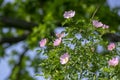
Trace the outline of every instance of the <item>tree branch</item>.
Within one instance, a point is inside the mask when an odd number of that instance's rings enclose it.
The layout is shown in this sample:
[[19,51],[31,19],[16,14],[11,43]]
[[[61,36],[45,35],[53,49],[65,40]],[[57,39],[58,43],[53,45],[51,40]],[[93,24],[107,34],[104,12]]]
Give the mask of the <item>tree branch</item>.
[[32,29],[34,26],[38,26],[38,24],[30,22],[27,22],[23,20],[20,20],[7,17],[1,16],[0,17],[0,23],[4,23],[5,26],[13,27],[21,29],[32,30]]
[[[28,50],[28,48],[25,48],[24,52],[20,55],[19,60],[19,62],[15,64],[10,75],[8,79],[13,78],[14,73],[16,75],[15,79],[16,78],[15,80],[20,80],[20,76],[22,68],[22,63],[25,55]],[[16,73],[15,71],[17,67],[18,69],[18,71]]]
[[25,33],[23,35],[16,37],[8,37],[0,38],[0,44],[6,43],[10,43],[10,44],[18,42],[23,40],[26,39],[29,33],[29,32]]

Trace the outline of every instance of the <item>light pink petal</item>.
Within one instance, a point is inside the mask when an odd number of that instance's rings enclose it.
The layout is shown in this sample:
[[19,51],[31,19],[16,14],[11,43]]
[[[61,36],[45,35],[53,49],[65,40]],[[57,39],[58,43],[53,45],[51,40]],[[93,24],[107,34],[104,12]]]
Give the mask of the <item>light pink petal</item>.
[[63,13],[64,18],[68,18],[66,19],[74,17],[75,13],[76,12],[71,10],[69,11],[65,11],[64,15]]
[[42,39],[39,43],[40,47],[44,47],[46,44],[47,40],[46,39]]
[[61,45],[60,44],[62,40],[63,39],[59,38],[57,40],[56,38],[53,44],[55,46]]
[[108,61],[109,66],[114,66],[118,65],[119,61],[120,60],[116,57],[117,58],[112,58],[112,59]]
[[59,38],[63,38],[65,34],[66,33],[56,33],[56,36]]
[[68,62],[69,58],[69,57],[68,53],[66,53],[62,55],[61,54],[60,61],[61,64],[66,64]]
[[114,43],[110,43],[108,46],[108,50],[111,51],[115,48],[115,44]]
[[96,26],[94,27],[98,28],[103,26],[102,22],[98,22],[97,20],[93,20],[92,22],[93,26]]
[[106,29],[110,27],[109,26],[104,24],[102,27],[105,29],[106,27]]

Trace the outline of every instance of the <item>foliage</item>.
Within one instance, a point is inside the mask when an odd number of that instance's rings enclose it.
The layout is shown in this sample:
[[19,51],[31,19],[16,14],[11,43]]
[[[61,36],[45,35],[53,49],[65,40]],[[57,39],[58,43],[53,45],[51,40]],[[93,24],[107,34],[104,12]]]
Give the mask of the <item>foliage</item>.
[[[112,32],[108,30],[110,29],[102,28],[103,27],[97,28],[92,25],[91,21],[89,21],[89,22],[84,19],[79,18],[75,19],[70,19],[72,18],[65,20],[66,21],[62,23],[67,23],[69,24],[64,31],[66,35],[62,40],[62,44],[56,47],[54,47],[52,43],[48,43],[47,48],[45,49],[41,49],[45,52],[42,54],[48,57],[44,59],[43,59],[41,64],[40,62],[40,67],[42,67],[42,71],[45,78],[48,78],[56,80],[79,80],[85,78],[87,78],[91,80],[97,80],[95,79],[102,80],[117,80],[119,75],[118,74],[120,70],[119,71],[119,66],[113,67],[112,67],[108,65],[108,61],[113,57],[118,56],[120,55],[119,52],[116,52],[118,47],[116,43],[116,49],[112,51],[108,51],[107,48],[108,42],[104,41],[101,37],[104,33],[108,32]],[[61,64],[60,61],[60,56],[67,52],[70,56],[70,57],[69,61],[65,64]],[[97,49],[100,44],[103,48],[104,46],[106,50],[103,50],[105,54],[100,54]]]

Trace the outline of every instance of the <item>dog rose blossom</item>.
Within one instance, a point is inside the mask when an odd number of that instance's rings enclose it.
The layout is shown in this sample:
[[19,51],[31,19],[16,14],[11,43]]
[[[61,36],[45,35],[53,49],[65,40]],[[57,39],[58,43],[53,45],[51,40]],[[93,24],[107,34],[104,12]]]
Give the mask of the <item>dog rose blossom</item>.
[[68,62],[69,58],[69,57],[68,53],[66,53],[62,55],[61,54],[60,61],[61,64],[66,64]]
[[114,43],[110,43],[108,46],[108,50],[111,51],[115,48],[115,44]]
[[53,44],[55,46],[61,45],[60,44],[62,40],[63,39],[59,38],[57,40],[56,38]]
[[119,61],[120,60],[116,57],[117,58],[112,58],[112,59],[108,61],[109,66],[114,66],[118,65]]
[[102,27],[103,27],[104,30],[106,27],[106,29],[110,27],[109,26],[104,24]]
[[42,39],[39,43],[40,47],[44,47],[46,44],[47,40],[46,39]]
[[96,26],[94,27],[98,28],[103,26],[102,22],[96,21],[98,20],[93,20],[92,22],[93,26]]
[[64,15],[63,13],[64,18],[68,18],[66,19],[74,17],[75,13],[76,12],[71,10],[69,11],[65,11]]
[[65,34],[66,33],[56,33],[56,37],[61,38],[63,38]]

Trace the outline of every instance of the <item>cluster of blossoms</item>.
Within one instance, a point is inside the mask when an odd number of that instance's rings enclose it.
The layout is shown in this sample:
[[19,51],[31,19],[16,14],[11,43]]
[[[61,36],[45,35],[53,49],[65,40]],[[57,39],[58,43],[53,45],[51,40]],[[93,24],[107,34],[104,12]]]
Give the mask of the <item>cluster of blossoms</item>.
[[56,38],[53,45],[55,46],[59,46],[62,41],[63,36],[64,38],[64,33],[59,33],[61,34],[56,33],[57,40]]
[[[54,40],[53,45],[54,46],[59,46],[61,42],[63,37],[64,37],[64,33],[59,33],[61,34],[56,33],[56,35],[57,39]],[[66,64],[68,62],[69,58],[69,57],[68,53],[64,53],[62,56],[61,54],[60,61],[61,64]],[[46,43],[47,43],[47,39],[42,39],[39,43],[40,47],[45,47]]]
[[[102,27],[103,29],[108,28],[109,28],[109,26],[104,24],[103,23],[96,20],[93,20],[92,22],[93,26],[95,26],[97,28]],[[112,59],[108,61],[109,66],[114,66],[118,65],[119,61],[119,58],[117,57],[113,58]],[[108,50],[111,51],[115,48],[115,43],[110,43],[107,47]]]
[[[53,45],[54,46],[59,46],[62,41],[63,36],[64,38],[64,33],[59,33],[61,34],[56,33],[56,35],[57,39],[54,40]],[[70,57],[68,53],[64,53],[64,54],[60,56],[60,63],[62,64],[66,64],[68,62],[69,58]],[[68,18],[66,19],[71,18],[75,16],[75,11],[69,10],[71,11],[65,11],[64,16],[63,14],[64,18]],[[47,41],[47,39],[42,39],[39,43],[40,47],[44,47],[46,45]]]
[[[53,45],[54,46],[59,46],[62,41],[63,36],[64,38],[64,33],[59,33],[61,34],[56,33],[56,35],[57,39],[54,40]],[[69,58],[69,54],[68,53],[64,53],[64,54],[60,56],[60,63],[62,64],[66,64],[68,62]],[[71,10],[69,11],[65,11],[64,16],[63,14],[64,18],[68,18],[66,19],[74,17],[75,13],[76,12]],[[47,43],[47,39],[42,39],[39,43],[40,47],[44,47],[46,44]]]
[[[53,45],[54,46],[59,46],[62,41],[62,37],[63,38],[65,34],[63,33],[58,34],[57,32],[56,37],[58,37],[54,40]],[[61,64],[65,64],[69,61],[69,57],[70,57],[68,53],[64,53],[64,54],[60,56],[60,62]],[[97,28],[101,27],[105,29],[105,28],[109,28],[109,26],[104,24],[103,23],[96,20],[93,20],[92,22],[94,27],[95,26]],[[68,18],[66,19],[71,18],[75,16],[75,11],[69,10],[71,11],[65,11],[64,15],[63,13],[64,18]],[[115,57],[116,58],[112,58],[112,59],[108,61],[109,66],[114,66],[118,65],[119,61],[119,58]],[[40,47],[44,47],[46,45],[47,41],[47,39],[42,39],[39,43]],[[114,43],[110,43],[108,46],[108,50],[111,51],[115,48],[115,44]]]
[[[92,22],[93,26],[95,26],[97,28],[101,27],[104,28],[109,28],[109,26],[104,24],[103,23],[96,20],[93,20]],[[108,50],[111,51],[115,48],[115,43],[110,43],[108,46]]]
[[[59,33],[61,34],[57,34],[55,35],[59,38],[55,39],[55,41],[53,43],[54,46],[59,46],[62,40],[62,37],[64,37],[64,33]],[[47,41],[46,37],[45,39],[42,39],[39,43],[40,47],[44,47],[46,45]]]
[[103,23],[96,20],[93,20],[92,22],[93,26],[95,26],[97,28],[101,27],[105,29],[105,28],[109,28],[109,26],[105,24],[103,24]]
[[[109,66],[117,66],[119,62],[119,58],[117,57],[113,58],[112,59],[108,61]],[[111,51],[115,48],[115,43],[110,43],[108,46],[108,50]]]

